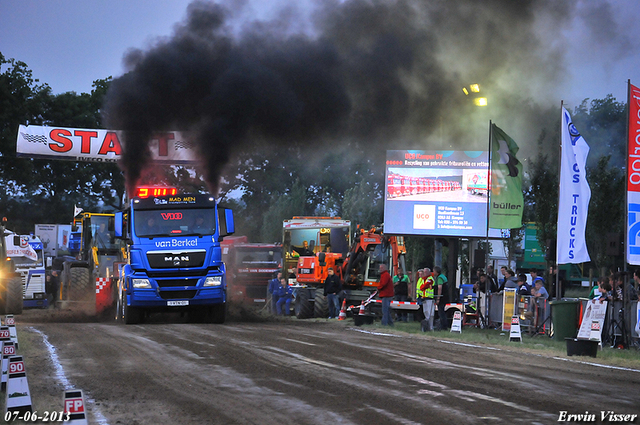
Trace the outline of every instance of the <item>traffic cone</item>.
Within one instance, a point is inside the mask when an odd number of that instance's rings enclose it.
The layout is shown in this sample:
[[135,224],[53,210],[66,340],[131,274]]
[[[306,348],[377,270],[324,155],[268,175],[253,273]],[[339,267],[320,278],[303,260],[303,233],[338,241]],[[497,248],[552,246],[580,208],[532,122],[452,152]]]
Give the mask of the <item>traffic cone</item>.
[[361,304],[359,312],[359,315],[364,315],[366,314],[365,311],[364,301],[362,301]]
[[340,313],[339,314],[339,321],[345,320],[346,318],[346,297],[343,301]]

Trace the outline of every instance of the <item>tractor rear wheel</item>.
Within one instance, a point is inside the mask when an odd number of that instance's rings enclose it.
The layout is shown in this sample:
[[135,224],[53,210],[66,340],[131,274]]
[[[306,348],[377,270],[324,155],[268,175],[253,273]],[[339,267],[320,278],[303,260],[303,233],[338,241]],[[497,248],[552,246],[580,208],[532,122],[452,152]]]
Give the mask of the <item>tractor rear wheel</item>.
[[2,308],[3,311],[0,314],[13,314],[15,315],[22,314],[23,308],[23,286],[21,277],[17,276],[7,279]]
[[297,292],[295,303],[295,314],[298,319],[305,319],[312,318],[314,314],[314,309],[312,304],[310,300],[310,290],[306,288],[300,288]]
[[90,273],[88,269],[83,267],[71,267],[69,274],[70,281],[69,294],[69,301],[84,301],[89,296],[95,294],[95,284],[91,285]]
[[327,318],[329,310],[328,305],[328,300],[324,295],[321,289],[317,289],[315,294],[314,301],[314,316],[317,318]]

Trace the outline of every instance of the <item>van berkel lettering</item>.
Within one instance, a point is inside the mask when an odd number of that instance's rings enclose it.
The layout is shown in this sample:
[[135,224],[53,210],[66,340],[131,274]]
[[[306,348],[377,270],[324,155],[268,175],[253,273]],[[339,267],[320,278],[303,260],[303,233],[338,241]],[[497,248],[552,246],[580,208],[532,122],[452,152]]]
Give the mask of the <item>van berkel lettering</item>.
[[183,240],[175,239],[159,241],[155,241],[155,246],[159,248],[182,247],[198,247],[198,240],[196,239]]

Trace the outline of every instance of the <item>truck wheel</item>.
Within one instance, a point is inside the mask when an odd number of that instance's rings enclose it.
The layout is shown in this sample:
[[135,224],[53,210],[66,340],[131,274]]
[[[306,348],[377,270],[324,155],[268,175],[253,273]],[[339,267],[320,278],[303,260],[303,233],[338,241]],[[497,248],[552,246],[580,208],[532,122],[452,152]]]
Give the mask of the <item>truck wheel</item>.
[[3,314],[13,314],[15,315],[22,314],[23,308],[23,290],[22,279],[19,277],[12,277],[7,283],[5,298],[5,310]]
[[128,306],[125,301],[123,304],[123,318],[125,324],[139,324],[142,320],[142,311],[137,308]]
[[72,267],[69,274],[70,282],[69,295],[68,299],[72,301],[78,301],[85,300],[88,294],[91,294],[92,290],[95,294],[95,284],[91,286],[89,270],[83,267]]
[[314,310],[310,300],[310,291],[305,288],[300,288],[297,292],[295,303],[295,314],[298,319],[304,319],[313,318]]
[[315,294],[314,303],[314,316],[317,318],[327,318],[329,309],[328,308],[328,301],[320,289],[318,289]]
[[211,307],[211,323],[219,324],[223,324],[225,322],[226,316],[226,303],[222,304],[218,304]]

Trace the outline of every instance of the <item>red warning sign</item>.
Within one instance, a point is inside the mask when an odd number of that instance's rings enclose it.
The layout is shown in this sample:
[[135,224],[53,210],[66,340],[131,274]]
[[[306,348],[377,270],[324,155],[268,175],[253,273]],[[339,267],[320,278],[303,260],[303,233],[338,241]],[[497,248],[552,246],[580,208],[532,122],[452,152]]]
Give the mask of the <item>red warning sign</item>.
[[5,356],[12,356],[16,354],[15,346],[12,344],[4,344],[2,350],[3,350],[2,355]]
[[10,360],[9,367],[9,374],[24,373],[25,369],[23,361],[17,361],[11,362]]
[[65,408],[65,413],[73,414],[84,413],[84,405],[83,398],[81,397],[79,398],[68,398],[64,400]]

